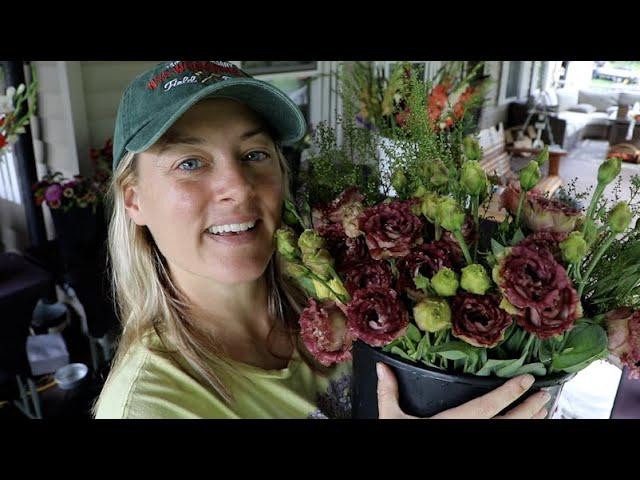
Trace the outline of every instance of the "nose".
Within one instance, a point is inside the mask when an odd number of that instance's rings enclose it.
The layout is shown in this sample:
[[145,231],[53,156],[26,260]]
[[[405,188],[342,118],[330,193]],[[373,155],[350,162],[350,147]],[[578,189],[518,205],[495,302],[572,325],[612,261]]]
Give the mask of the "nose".
[[216,167],[214,186],[215,197],[218,202],[233,202],[241,204],[252,198],[254,191],[253,179],[248,171],[244,167],[241,161],[231,158],[220,162]]

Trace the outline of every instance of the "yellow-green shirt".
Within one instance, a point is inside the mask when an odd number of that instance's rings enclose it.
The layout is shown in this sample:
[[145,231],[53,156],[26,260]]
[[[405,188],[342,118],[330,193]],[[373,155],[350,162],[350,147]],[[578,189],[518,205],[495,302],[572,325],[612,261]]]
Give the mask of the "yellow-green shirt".
[[220,374],[223,381],[233,394],[234,401],[228,405],[209,387],[196,379],[179,366],[165,353],[153,350],[162,344],[156,334],[151,334],[147,340],[132,347],[118,369],[111,374],[100,395],[96,413],[97,419],[162,419],[177,418],[182,419],[205,418],[233,419],[240,418],[262,419],[271,418],[351,418],[351,363],[347,362],[333,367],[328,377],[313,371],[296,352],[286,368],[279,370],[266,370],[240,362],[230,361],[234,369],[232,374]]

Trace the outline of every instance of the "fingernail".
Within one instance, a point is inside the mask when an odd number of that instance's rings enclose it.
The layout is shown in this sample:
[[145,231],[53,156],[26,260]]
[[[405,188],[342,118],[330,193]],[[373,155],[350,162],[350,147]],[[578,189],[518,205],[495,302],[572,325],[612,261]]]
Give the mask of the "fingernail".
[[377,363],[376,366],[377,373],[378,379],[382,379],[384,376],[384,369],[382,365],[382,363]]
[[545,392],[543,392],[541,396],[544,403],[546,403],[550,400],[551,396],[549,393]]
[[533,375],[527,374],[526,374],[520,381],[522,388],[527,389],[535,382],[535,379]]

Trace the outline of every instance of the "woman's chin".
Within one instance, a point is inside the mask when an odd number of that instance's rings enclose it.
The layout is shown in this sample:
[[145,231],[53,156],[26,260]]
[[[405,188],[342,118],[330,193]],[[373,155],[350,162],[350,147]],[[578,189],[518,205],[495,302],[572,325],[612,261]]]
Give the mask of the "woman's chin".
[[253,260],[246,258],[242,259],[225,259],[224,264],[217,262],[209,272],[209,276],[213,277],[217,282],[227,284],[245,283],[253,281],[259,278],[264,272],[268,262]]

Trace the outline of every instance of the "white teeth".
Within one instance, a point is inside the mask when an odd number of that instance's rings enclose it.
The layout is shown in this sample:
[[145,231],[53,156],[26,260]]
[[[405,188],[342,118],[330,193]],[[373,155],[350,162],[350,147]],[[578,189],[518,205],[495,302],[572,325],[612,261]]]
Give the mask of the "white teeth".
[[225,232],[239,232],[248,230],[254,227],[256,222],[253,221],[240,224],[230,224],[217,226],[213,226],[208,229],[209,232],[213,234],[219,234]]

